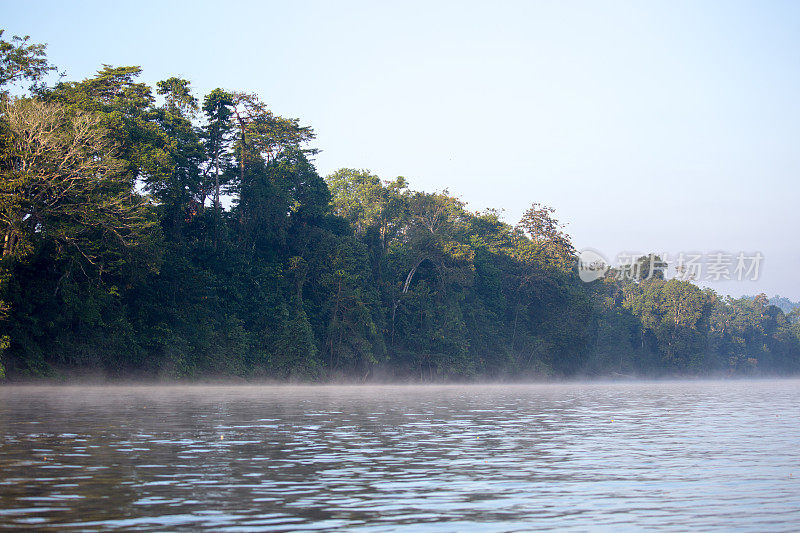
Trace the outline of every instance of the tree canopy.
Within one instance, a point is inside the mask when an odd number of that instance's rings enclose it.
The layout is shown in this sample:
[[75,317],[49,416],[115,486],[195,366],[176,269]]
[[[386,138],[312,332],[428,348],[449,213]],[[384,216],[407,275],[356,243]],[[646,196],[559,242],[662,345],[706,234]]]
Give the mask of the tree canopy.
[[[588,375],[681,375],[787,373],[800,370],[800,324],[797,310],[786,313],[762,296],[734,299],[665,275],[665,264],[657,254],[642,255],[626,266],[632,276],[608,276],[586,284],[576,272],[576,251],[554,209],[534,200],[517,225],[507,223],[497,210],[474,212],[449,191],[413,191],[404,177],[384,178],[364,169],[344,168],[322,178],[314,166],[314,131],[297,119],[278,116],[258,95],[219,88],[198,97],[188,80],[172,76],[151,86],[139,81],[140,67],[103,65],[94,77],[46,86],[43,77],[52,70],[43,47],[25,37],[4,41],[0,32],[0,225],[3,242],[0,258],[0,376],[23,378],[86,370],[113,376],[189,377],[222,376],[287,379],[518,379]],[[12,96],[4,89],[20,79],[36,84],[29,96]]]

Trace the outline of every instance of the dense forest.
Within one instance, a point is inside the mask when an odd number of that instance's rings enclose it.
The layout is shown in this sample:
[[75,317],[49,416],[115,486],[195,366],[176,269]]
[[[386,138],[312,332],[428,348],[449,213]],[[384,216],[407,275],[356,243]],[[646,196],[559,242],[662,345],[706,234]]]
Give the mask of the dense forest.
[[613,274],[586,284],[577,277],[575,249],[551,208],[534,202],[515,227],[505,222],[496,211],[471,212],[449,192],[414,192],[404,178],[384,179],[365,170],[342,169],[323,179],[314,168],[314,130],[293,119],[276,116],[257,95],[217,88],[199,99],[187,80],[171,77],[151,87],[139,81],[140,68],[103,66],[91,79],[45,83],[53,69],[42,46],[20,37],[4,40],[0,31],[0,223],[4,240],[0,265],[0,375],[16,379],[86,374],[125,377],[190,378],[232,376],[274,379],[410,379],[414,380],[489,379],[613,375],[783,374],[800,371],[800,325],[797,308],[786,314],[762,296],[734,299],[642,267],[632,280]]

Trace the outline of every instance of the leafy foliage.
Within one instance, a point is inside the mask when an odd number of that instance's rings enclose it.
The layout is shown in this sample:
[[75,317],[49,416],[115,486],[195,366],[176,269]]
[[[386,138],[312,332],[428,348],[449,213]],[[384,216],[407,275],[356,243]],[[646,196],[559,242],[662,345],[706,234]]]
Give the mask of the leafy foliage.
[[[0,377],[46,376],[72,369],[100,371],[112,376],[137,375],[182,378],[229,376],[287,379],[465,379],[617,374],[783,373],[800,371],[800,323],[797,309],[787,315],[764,297],[730,299],[683,281],[665,279],[661,258],[651,254],[631,262],[632,279],[605,278],[586,285],[575,275],[575,249],[553,209],[535,202],[515,227],[503,221],[498,211],[471,212],[451,193],[410,191],[405,177],[385,180],[367,170],[342,169],[323,179],[313,166],[312,128],[273,113],[255,94],[215,89],[199,100],[187,80],[171,76],[152,87],[137,81],[140,68],[103,66],[95,76],[81,81],[36,86],[32,98],[3,96],[0,117]],[[22,78],[37,83],[50,69],[41,46],[20,38],[0,44],[0,86]]]

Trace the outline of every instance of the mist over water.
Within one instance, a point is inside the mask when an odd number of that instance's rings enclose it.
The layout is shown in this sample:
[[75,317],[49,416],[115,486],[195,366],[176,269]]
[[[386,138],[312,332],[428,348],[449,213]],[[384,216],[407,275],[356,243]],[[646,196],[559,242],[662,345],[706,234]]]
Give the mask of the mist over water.
[[363,386],[194,386],[0,387],[0,525],[26,529],[249,530],[339,530],[387,531],[399,529],[504,531],[603,528],[793,530],[800,519],[800,381],[796,380],[752,381],[497,385]]

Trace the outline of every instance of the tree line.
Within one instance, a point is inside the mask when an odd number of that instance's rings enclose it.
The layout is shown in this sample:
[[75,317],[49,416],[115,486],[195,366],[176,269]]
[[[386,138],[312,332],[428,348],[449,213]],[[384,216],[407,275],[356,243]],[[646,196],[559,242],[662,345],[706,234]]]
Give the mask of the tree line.
[[[787,315],[764,297],[733,299],[660,274],[627,279],[612,275],[585,284],[576,276],[576,251],[552,209],[535,202],[516,226],[503,221],[497,210],[473,212],[447,191],[430,193],[411,190],[405,178],[383,179],[363,169],[341,169],[323,179],[314,168],[313,130],[296,120],[275,115],[258,95],[216,88],[198,100],[188,81],[174,76],[151,87],[138,80],[140,68],[104,66],[92,78],[45,84],[51,70],[43,46],[18,37],[5,41],[0,30],[0,223],[3,241],[0,262],[0,375],[21,378],[92,372],[118,377],[188,378],[230,376],[278,379],[517,379],[590,375],[678,375],[788,373],[800,370],[800,327],[797,309]],[[25,94],[12,95],[10,89],[21,81],[32,83]]]

